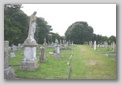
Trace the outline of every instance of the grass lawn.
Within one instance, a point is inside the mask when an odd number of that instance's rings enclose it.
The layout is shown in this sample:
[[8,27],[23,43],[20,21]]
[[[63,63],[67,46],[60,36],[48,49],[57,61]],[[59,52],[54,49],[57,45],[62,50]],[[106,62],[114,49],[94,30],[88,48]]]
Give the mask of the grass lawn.
[[[90,46],[82,45],[75,45],[73,48],[73,50],[61,50],[61,52],[62,58],[56,58],[52,55],[48,53],[53,51],[53,49],[51,48],[47,48],[46,51],[46,55],[47,61],[45,62],[39,62],[40,65],[38,69],[37,70],[28,72],[29,71],[23,71],[19,70],[19,65],[21,61],[22,61],[24,56],[22,48],[15,52],[16,56],[15,58],[9,58],[9,64],[14,68],[15,72],[16,78],[31,79],[66,79],[67,75],[68,68],[67,63],[69,60],[70,56],[72,53],[73,51],[73,54],[71,62],[71,68],[70,79],[116,79],[116,61],[112,58],[107,57],[103,54],[102,54],[98,51],[94,51],[93,48],[88,47]],[[40,54],[40,50],[38,46],[37,51],[37,58],[39,59]],[[104,49],[103,50],[104,52]]]
[[[114,59],[107,57],[103,54],[101,54],[100,52],[93,50],[93,48],[88,47],[90,46],[83,45],[79,45],[81,46],[76,46],[74,49],[74,54],[72,59],[71,64],[72,69],[70,79],[116,79],[116,61]],[[102,49],[102,51],[105,50],[107,49]]]

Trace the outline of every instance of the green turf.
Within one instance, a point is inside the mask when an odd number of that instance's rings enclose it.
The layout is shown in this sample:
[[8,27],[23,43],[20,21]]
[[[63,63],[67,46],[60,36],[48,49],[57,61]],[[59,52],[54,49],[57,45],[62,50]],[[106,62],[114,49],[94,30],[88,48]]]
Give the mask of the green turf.
[[[47,61],[45,62],[39,62],[40,65],[38,69],[37,70],[28,72],[29,71],[20,71],[19,69],[19,65],[21,61],[22,61],[24,56],[22,48],[15,52],[16,56],[15,58],[9,58],[9,64],[14,68],[15,72],[16,78],[31,79],[66,79],[67,75],[68,68],[67,63],[69,60],[71,54],[73,54],[71,62],[71,68],[70,79],[116,79],[116,61],[112,58],[108,58],[110,57],[105,56],[106,49],[103,49],[99,51],[94,51],[93,48],[90,47],[85,45],[76,45],[71,49],[73,50],[61,50],[61,58],[56,58],[52,55],[48,53],[53,51],[53,49],[51,48],[47,48],[46,51],[46,55]],[[40,45],[37,49],[37,57],[39,60],[40,54]]]
[[103,54],[99,54],[101,53],[92,49],[94,48],[90,48],[89,46],[82,45],[80,46],[76,46],[78,47],[74,48],[74,53],[71,64],[72,69],[70,79],[116,79],[116,61],[111,58],[107,57]]

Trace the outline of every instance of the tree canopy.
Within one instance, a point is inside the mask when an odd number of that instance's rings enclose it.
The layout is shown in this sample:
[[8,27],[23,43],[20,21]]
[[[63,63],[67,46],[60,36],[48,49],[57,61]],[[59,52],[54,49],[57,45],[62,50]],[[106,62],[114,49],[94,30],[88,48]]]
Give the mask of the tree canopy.
[[[20,10],[21,6],[20,4],[17,5],[8,4],[4,5],[4,40],[8,40],[10,43],[10,45],[13,44],[17,45],[19,43],[23,43],[26,38],[27,38],[29,27],[29,16],[27,16],[21,9]],[[36,41],[40,44],[42,44],[44,42],[44,38],[47,38],[48,40],[48,36],[49,32],[53,29],[51,29],[51,25],[48,25],[47,21],[45,21],[45,19],[41,17],[37,17],[37,26],[35,36]]]
[[86,23],[88,22],[78,21],[80,22],[76,22],[69,26],[65,33],[66,39],[69,41],[70,40],[77,44],[84,44],[84,42],[89,42],[87,41],[92,40],[93,32],[93,28]]
[[28,26],[28,17],[24,12],[20,10],[21,6],[22,5],[10,5],[8,4],[4,6],[4,40],[7,40],[11,43],[9,44],[13,44],[22,43],[24,41],[27,36]]

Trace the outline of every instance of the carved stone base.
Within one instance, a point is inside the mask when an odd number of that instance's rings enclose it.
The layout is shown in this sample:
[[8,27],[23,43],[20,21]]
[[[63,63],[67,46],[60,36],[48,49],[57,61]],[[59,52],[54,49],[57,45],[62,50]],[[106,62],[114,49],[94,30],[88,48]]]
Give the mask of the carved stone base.
[[4,69],[4,79],[8,79],[11,80],[15,79],[15,76],[14,69],[11,68],[11,67],[7,67],[9,68]]
[[26,61],[22,61],[20,64],[20,70],[30,71],[34,71],[35,70],[39,67],[38,60],[39,59],[34,59],[36,60]]

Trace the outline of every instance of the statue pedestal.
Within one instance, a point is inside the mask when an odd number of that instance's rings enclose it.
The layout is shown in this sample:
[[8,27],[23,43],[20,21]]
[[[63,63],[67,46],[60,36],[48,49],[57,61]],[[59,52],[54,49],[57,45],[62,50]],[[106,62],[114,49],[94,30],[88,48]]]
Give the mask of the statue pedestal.
[[38,60],[36,57],[36,50],[37,44],[35,40],[33,39],[34,40],[30,39],[26,39],[23,45],[24,47],[24,58],[22,62],[20,64],[20,70],[32,71],[35,70],[39,67]]

